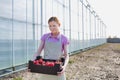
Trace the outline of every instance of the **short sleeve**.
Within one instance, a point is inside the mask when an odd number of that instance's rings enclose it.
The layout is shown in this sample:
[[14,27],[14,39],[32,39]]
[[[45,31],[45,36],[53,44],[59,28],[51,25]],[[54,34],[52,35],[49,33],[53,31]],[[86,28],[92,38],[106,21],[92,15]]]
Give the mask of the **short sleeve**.
[[65,36],[63,36],[63,45],[68,45],[69,43],[69,41],[67,37]]
[[44,34],[41,38],[41,39],[44,43],[48,35],[48,33],[46,34]]

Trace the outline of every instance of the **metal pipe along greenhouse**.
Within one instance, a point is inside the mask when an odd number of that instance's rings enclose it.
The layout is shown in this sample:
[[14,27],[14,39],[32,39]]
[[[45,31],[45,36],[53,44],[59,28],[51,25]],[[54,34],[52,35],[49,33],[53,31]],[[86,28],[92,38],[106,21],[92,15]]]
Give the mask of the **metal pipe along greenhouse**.
[[67,36],[70,42],[68,49],[69,54],[76,54],[73,52],[77,51],[81,51],[95,47],[103,44],[106,43],[106,26],[105,24],[98,15],[93,9],[87,0],[0,0],[0,76],[1,76],[18,71],[26,68],[26,65],[28,62],[33,56],[33,55],[37,50],[40,42],[40,38],[44,33],[49,32],[48,23],[47,24],[48,20],[51,16],[57,16],[61,23],[60,31],[66,36]]

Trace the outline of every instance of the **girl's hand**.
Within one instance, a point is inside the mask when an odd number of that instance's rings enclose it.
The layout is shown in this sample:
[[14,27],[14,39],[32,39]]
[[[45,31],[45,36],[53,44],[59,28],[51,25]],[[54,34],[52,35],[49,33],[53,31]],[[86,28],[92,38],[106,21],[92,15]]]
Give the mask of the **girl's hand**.
[[57,72],[57,75],[60,76],[64,73],[65,69],[65,67],[63,66],[61,66],[61,70],[63,70],[61,72]]

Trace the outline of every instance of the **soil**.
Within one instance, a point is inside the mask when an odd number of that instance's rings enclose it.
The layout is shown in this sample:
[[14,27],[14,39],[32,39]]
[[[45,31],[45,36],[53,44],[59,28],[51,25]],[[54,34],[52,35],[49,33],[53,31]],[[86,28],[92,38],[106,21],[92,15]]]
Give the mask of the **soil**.
[[[66,68],[65,72],[66,74],[67,80],[120,80],[120,43],[106,43],[106,44],[99,46],[89,50],[82,52],[77,53],[79,54],[71,55],[70,58],[69,63]],[[38,78],[39,74],[27,72],[25,69],[25,71],[21,71],[21,72],[10,75],[0,79],[1,80],[39,80]],[[12,79],[16,77],[19,78],[23,78],[21,79]]]

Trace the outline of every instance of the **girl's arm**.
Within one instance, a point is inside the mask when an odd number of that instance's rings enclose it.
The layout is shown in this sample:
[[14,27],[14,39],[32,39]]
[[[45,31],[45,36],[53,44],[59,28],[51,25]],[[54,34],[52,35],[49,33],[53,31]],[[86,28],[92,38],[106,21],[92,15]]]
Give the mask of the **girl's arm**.
[[42,51],[44,47],[44,41],[41,40],[41,42],[36,53],[34,55],[34,59],[41,54]]
[[67,52],[67,45],[64,46],[64,50],[65,62],[63,68],[65,69],[69,61],[69,54]]
[[62,72],[64,72],[67,65],[69,61],[69,54],[67,52],[67,45],[65,45],[64,48],[64,55],[63,56],[65,57],[65,61],[64,66],[60,66],[62,67],[62,71],[60,72],[58,72],[58,76],[62,74],[64,73]]

